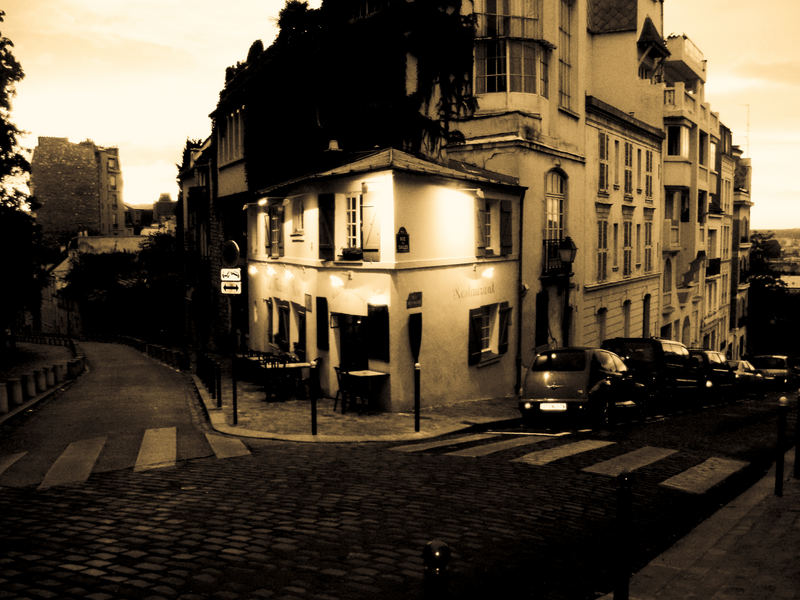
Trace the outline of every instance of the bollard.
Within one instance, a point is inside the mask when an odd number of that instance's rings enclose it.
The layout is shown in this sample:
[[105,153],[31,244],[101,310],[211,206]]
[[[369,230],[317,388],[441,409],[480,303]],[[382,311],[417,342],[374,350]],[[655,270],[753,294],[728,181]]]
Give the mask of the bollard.
[[617,538],[616,554],[618,559],[615,564],[614,600],[628,600],[629,596],[630,560],[632,496],[632,481],[630,472],[622,472],[617,478],[616,518]]
[[30,399],[36,397],[36,389],[35,378],[33,373],[26,373],[21,375],[22,389],[24,399]]
[[448,544],[440,539],[433,539],[424,546],[423,551],[425,598],[443,598],[447,597],[447,583],[448,575],[447,568],[451,558],[452,552]]
[[421,368],[420,363],[416,362],[414,366],[414,420],[415,432],[420,432],[420,382]]
[[774,494],[780,498],[783,494],[784,462],[784,451],[786,440],[786,429],[788,406],[788,401],[786,397],[782,395],[779,399],[777,426],[776,457],[775,474],[775,485]]
[[22,383],[20,378],[9,378],[6,382],[7,391],[9,402],[9,407],[11,408],[23,405],[23,392]]
[[[793,473],[794,479],[800,479],[800,398],[798,398],[798,402],[796,403],[795,420],[795,432],[794,441],[795,451]],[[800,396],[800,391],[798,395]]]
[[5,414],[9,412],[9,399],[8,386],[5,381],[0,381],[0,414]]
[[233,425],[238,425],[238,393],[237,389],[236,364],[235,353],[232,358],[231,367],[232,393],[232,421]]
[[218,361],[214,361],[214,374],[217,392],[216,391],[217,400],[217,404],[218,408],[222,408],[222,381],[221,366]]
[[318,387],[318,359],[314,359],[311,363],[309,389],[311,404],[311,429],[312,435],[317,436],[317,402],[319,385]]
[[53,366],[53,371],[54,375],[55,383],[61,383],[65,378],[66,369],[66,365],[62,363],[58,363]]
[[48,389],[54,387],[56,383],[55,376],[55,366],[49,366],[44,368],[46,378],[46,382]]
[[46,374],[44,369],[40,368],[34,370],[34,376],[37,394],[47,391],[47,381]]

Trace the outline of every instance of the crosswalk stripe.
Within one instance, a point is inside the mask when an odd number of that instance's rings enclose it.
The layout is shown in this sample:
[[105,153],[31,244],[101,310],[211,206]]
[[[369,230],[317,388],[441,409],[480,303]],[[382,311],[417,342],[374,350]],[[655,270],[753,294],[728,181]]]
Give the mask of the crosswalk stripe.
[[583,469],[584,471],[593,473],[616,476],[626,471],[632,471],[646,466],[663,459],[677,452],[676,450],[646,446],[605,461],[600,462]]
[[87,480],[102,449],[105,444],[107,438],[105,436],[82,440],[69,444],[47,472],[38,489],[46,489],[50,487],[72,483],[80,483]]
[[4,472],[9,468],[17,461],[24,456],[28,452],[21,452],[1,457],[0,458],[0,475]]
[[206,433],[205,436],[216,457],[221,459],[241,456],[250,455],[250,452],[243,442],[238,439],[215,434]]
[[570,443],[544,450],[533,452],[513,460],[512,462],[520,462],[532,465],[544,465],[559,459],[614,444],[615,442],[595,440],[582,440],[576,442]]
[[177,427],[161,428],[147,429],[143,437],[136,462],[134,467],[134,471],[139,471],[174,466],[176,462],[177,445],[176,441]]
[[455,450],[446,454],[450,456],[480,457],[504,450],[537,443],[550,439],[549,437],[545,436],[538,437],[534,436],[527,436],[520,438],[507,439],[492,443]]
[[435,448],[488,439],[497,438],[498,434],[479,433],[475,434],[441,440],[425,443],[418,443],[392,447],[390,450],[402,452],[413,452],[422,451]]
[[695,494],[700,494],[704,493],[734,473],[745,467],[748,463],[741,461],[718,457],[711,458],[660,483],[663,486]]

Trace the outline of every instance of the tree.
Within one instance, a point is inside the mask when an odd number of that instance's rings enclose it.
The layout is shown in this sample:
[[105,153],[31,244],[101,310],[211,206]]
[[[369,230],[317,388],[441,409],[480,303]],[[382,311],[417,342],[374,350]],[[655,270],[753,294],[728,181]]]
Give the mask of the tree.
[[[18,137],[22,133],[11,121],[11,100],[15,93],[15,86],[24,76],[23,69],[12,53],[13,43],[0,32],[0,280],[7,292],[0,295],[0,349],[7,346],[9,332],[16,330],[25,309],[37,315],[41,285],[39,261],[39,231],[30,211],[36,207],[34,200],[20,188],[25,184],[31,166],[19,148]],[[4,22],[5,12],[0,9],[0,23]]]

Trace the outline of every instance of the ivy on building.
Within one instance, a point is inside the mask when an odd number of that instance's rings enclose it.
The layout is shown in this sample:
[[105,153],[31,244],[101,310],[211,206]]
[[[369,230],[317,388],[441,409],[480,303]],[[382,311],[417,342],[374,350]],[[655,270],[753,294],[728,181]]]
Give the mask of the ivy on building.
[[288,1],[279,16],[279,35],[267,49],[259,39],[250,46],[246,61],[227,68],[226,79],[215,114],[217,124],[229,113],[244,106],[244,156],[249,190],[254,190],[328,166],[337,153],[327,151],[332,139],[345,151],[356,152],[390,146],[436,158],[446,143],[463,139],[453,125],[458,119],[473,113],[477,105],[471,89],[472,51],[475,30],[472,17],[460,15],[461,0],[389,1],[368,4],[379,7],[371,13],[363,12],[367,4],[356,0],[324,0],[319,9],[310,9],[306,2]]

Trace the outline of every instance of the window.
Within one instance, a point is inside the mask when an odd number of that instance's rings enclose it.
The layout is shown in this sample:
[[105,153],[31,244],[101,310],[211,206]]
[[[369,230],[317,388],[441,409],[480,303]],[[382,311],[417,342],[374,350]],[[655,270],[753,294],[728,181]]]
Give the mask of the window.
[[615,139],[614,146],[614,189],[619,189],[619,166],[620,152],[619,141]]
[[533,94],[537,93],[537,80],[539,84],[539,93],[546,97],[548,93],[548,51],[531,40],[481,40],[476,47],[476,93],[517,92]]
[[571,27],[573,6],[573,0],[560,0],[559,34],[559,106],[570,110],[572,101],[571,94],[572,62],[571,50],[572,39],[572,31]]
[[716,170],[717,156],[717,142],[712,140],[709,145],[709,164],[712,170]]
[[244,107],[240,107],[219,120],[218,141],[218,156],[220,164],[231,162],[242,158],[244,154],[243,141],[243,113]]
[[304,199],[300,197],[292,200],[292,229],[294,234],[302,234],[304,230]]
[[113,190],[117,189],[117,180],[116,175],[109,175],[108,178],[109,188]]
[[613,229],[613,246],[612,250],[613,252],[612,257],[613,265],[613,269],[616,270],[618,269],[618,224],[614,222]]
[[632,270],[632,222],[626,219],[623,223],[623,271],[622,273],[623,277],[630,277]]
[[600,282],[607,280],[608,245],[608,223],[607,219],[598,219],[597,263],[597,281]]
[[511,214],[511,201],[484,200],[478,199],[477,203],[476,222],[476,256],[505,255],[512,252]]
[[641,224],[636,224],[636,254],[635,258],[637,267],[641,265]]
[[361,248],[361,194],[351,194],[346,197],[346,223],[345,246],[349,248]]
[[707,192],[704,190],[698,190],[698,206],[697,219],[698,223],[704,223],[707,212],[708,205],[707,198]]
[[566,195],[566,179],[557,172],[552,171],[547,174],[546,195],[546,226],[545,239],[550,240],[559,240],[563,238],[564,232],[565,207]]
[[117,165],[117,159],[112,157],[109,157],[107,161],[107,166],[108,170],[115,170],[118,168]]
[[637,148],[637,174],[636,181],[637,193],[641,193],[642,184],[641,186],[642,178],[642,150]]
[[468,364],[473,365],[492,359],[498,355],[506,353],[508,349],[511,309],[507,302],[503,302],[483,306],[470,310],[469,317]]
[[670,156],[680,156],[686,158],[689,156],[689,149],[688,130],[684,127],[677,125],[667,126],[667,154]]
[[282,205],[274,204],[269,206],[265,215],[264,229],[265,233],[265,253],[272,258],[276,258],[284,255],[283,233],[284,213],[284,209]]
[[701,131],[699,132],[698,149],[698,161],[700,165],[707,166],[708,162],[708,133]]
[[645,199],[652,202],[653,192],[653,152],[648,149],[645,153]]
[[645,221],[644,236],[644,269],[646,273],[651,272],[653,267],[652,258],[652,240],[653,224],[652,219],[648,221]]
[[629,197],[633,192],[633,147],[631,143],[625,142],[624,147],[624,194]]
[[670,293],[672,290],[672,267],[671,262],[668,258],[664,264],[663,287],[663,293]]
[[599,131],[598,140],[598,152],[599,162],[598,185],[598,191],[603,192],[608,192],[609,160],[609,139],[608,134]]

